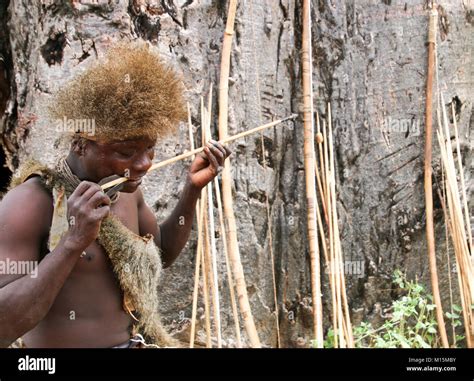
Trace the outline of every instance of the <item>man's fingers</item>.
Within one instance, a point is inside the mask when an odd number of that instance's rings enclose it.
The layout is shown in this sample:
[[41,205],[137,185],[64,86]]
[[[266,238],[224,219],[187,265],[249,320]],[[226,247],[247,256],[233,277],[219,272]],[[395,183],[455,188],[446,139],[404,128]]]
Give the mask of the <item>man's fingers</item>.
[[210,142],[223,153],[224,157],[227,158],[232,152],[229,148],[218,142],[212,139],[211,138]]
[[209,160],[206,153],[205,152],[205,147],[204,150],[197,155],[196,157],[200,157],[206,161],[210,161]]
[[96,209],[95,208],[93,212],[91,212],[93,217],[98,219],[102,219],[108,216],[110,212],[110,207],[111,206],[107,205],[102,207]]
[[82,196],[94,183],[86,181],[82,181],[76,188],[71,196],[78,197]]
[[211,144],[209,144],[209,148],[212,152],[214,156],[219,164],[219,165],[223,165],[225,158],[225,153],[224,153],[219,149],[213,145]]
[[89,200],[88,202],[94,207],[92,208],[98,208],[98,207],[103,205],[107,205],[107,206],[111,204],[110,198],[104,193],[101,190],[100,192],[96,192]]
[[208,147],[205,147],[204,152],[206,153],[207,157],[211,164],[214,169],[213,173],[214,172],[216,174],[219,172],[218,167],[220,167],[220,166],[216,158]]
[[82,194],[81,198],[82,198],[87,201],[88,200],[89,200],[99,192],[102,192],[103,194],[101,187],[94,183],[94,184],[90,186],[90,187],[87,191]]

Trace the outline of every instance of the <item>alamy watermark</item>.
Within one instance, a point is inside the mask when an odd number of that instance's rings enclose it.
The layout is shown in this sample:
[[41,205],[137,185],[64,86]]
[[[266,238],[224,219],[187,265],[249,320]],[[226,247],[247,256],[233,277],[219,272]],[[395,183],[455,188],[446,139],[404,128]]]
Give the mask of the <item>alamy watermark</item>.
[[5,260],[0,260],[0,274],[5,275],[29,275],[33,278],[36,278],[38,274],[38,261],[23,261],[11,260],[8,258]]
[[55,358],[37,358],[27,355],[18,359],[18,371],[44,371],[50,374],[55,374]]
[[409,134],[413,136],[420,136],[420,119],[395,118],[389,117],[383,119],[381,127],[382,131],[387,132],[394,133],[398,133]]
[[68,133],[79,133],[84,134],[90,136],[94,136],[96,129],[95,119],[91,118],[91,119],[87,118],[81,119],[72,119],[65,117],[62,119],[56,119],[55,124],[55,128],[57,132],[63,133],[67,132]]
[[332,274],[332,273],[336,274],[342,272],[346,275],[351,275],[357,278],[363,278],[365,274],[365,260],[357,260],[355,261],[343,261],[342,268],[343,269],[337,268],[332,269],[331,262],[329,262],[325,270],[325,274]]

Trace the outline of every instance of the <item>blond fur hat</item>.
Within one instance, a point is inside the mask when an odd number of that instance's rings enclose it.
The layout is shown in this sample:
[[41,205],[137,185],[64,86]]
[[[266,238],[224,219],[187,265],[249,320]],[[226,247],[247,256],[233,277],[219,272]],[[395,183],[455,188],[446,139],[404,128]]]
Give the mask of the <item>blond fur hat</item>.
[[174,132],[179,122],[186,118],[182,81],[175,71],[164,63],[161,58],[144,43],[122,43],[112,47],[104,58],[71,81],[54,96],[49,108],[49,115],[59,121],[77,121],[88,120],[94,123],[94,133],[76,128],[66,130],[72,135],[79,135],[88,139],[100,141],[123,140],[145,137],[161,138]]

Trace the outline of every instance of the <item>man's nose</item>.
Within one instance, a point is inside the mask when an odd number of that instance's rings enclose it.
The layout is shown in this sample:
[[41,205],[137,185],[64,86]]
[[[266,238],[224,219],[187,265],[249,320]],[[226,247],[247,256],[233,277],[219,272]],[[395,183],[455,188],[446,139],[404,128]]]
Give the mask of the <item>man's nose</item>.
[[152,163],[151,159],[150,159],[149,155],[145,154],[144,154],[140,156],[140,158],[135,161],[134,162],[133,168],[135,172],[140,174],[140,176],[144,175],[149,169],[151,167]]

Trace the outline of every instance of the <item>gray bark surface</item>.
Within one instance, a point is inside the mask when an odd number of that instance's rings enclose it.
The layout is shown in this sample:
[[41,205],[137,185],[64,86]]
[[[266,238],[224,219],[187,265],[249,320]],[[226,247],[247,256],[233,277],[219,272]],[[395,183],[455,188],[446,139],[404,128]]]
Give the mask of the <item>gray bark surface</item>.
[[[332,104],[337,175],[338,205],[343,249],[347,266],[346,281],[354,325],[362,320],[381,321],[385,308],[397,295],[390,282],[394,270],[399,268],[429,285],[429,275],[426,250],[423,180],[424,120],[428,13],[425,0],[363,0],[313,0],[312,4],[313,66],[315,110],[325,117],[327,101]],[[207,94],[211,81],[217,93],[222,40],[227,12],[226,2],[206,0],[31,1],[11,0],[0,6],[0,105],[3,116],[0,131],[6,164],[13,171],[30,156],[50,164],[68,147],[57,141],[58,134],[44,116],[45,103],[64,83],[96,61],[114,41],[140,38],[150,41],[183,76],[195,126],[199,125],[199,97]],[[283,346],[308,346],[311,339],[311,310],[309,262],[306,223],[303,159],[303,128],[301,120],[265,131],[263,152],[258,134],[233,143],[234,198],[241,255],[252,309],[263,344],[276,346],[275,319],[269,241],[271,227],[277,286],[278,308]],[[232,53],[229,98],[229,131],[231,135],[301,110],[301,0],[245,0],[239,2]],[[457,110],[465,169],[471,195],[473,104],[473,63],[474,7],[469,0],[441,1],[438,47],[439,85],[449,106],[453,101]],[[162,284],[162,310],[165,321],[183,338],[187,338],[191,313],[196,235],[195,231],[178,261],[166,272]],[[189,160],[164,168],[150,175],[142,187],[147,201],[162,221],[176,204]],[[442,297],[447,301],[448,292],[442,209],[435,193],[436,238]],[[219,267],[225,343],[231,346],[235,343],[223,255],[219,256]],[[175,136],[157,144],[156,160],[167,158],[190,148],[185,124]],[[326,329],[329,325],[330,291],[326,277],[323,282]],[[434,176],[440,176],[437,142],[434,138]],[[213,97],[213,130],[216,134],[218,103]],[[203,319],[199,320],[199,339],[204,342]],[[267,219],[265,197],[269,198],[271,225]]]

